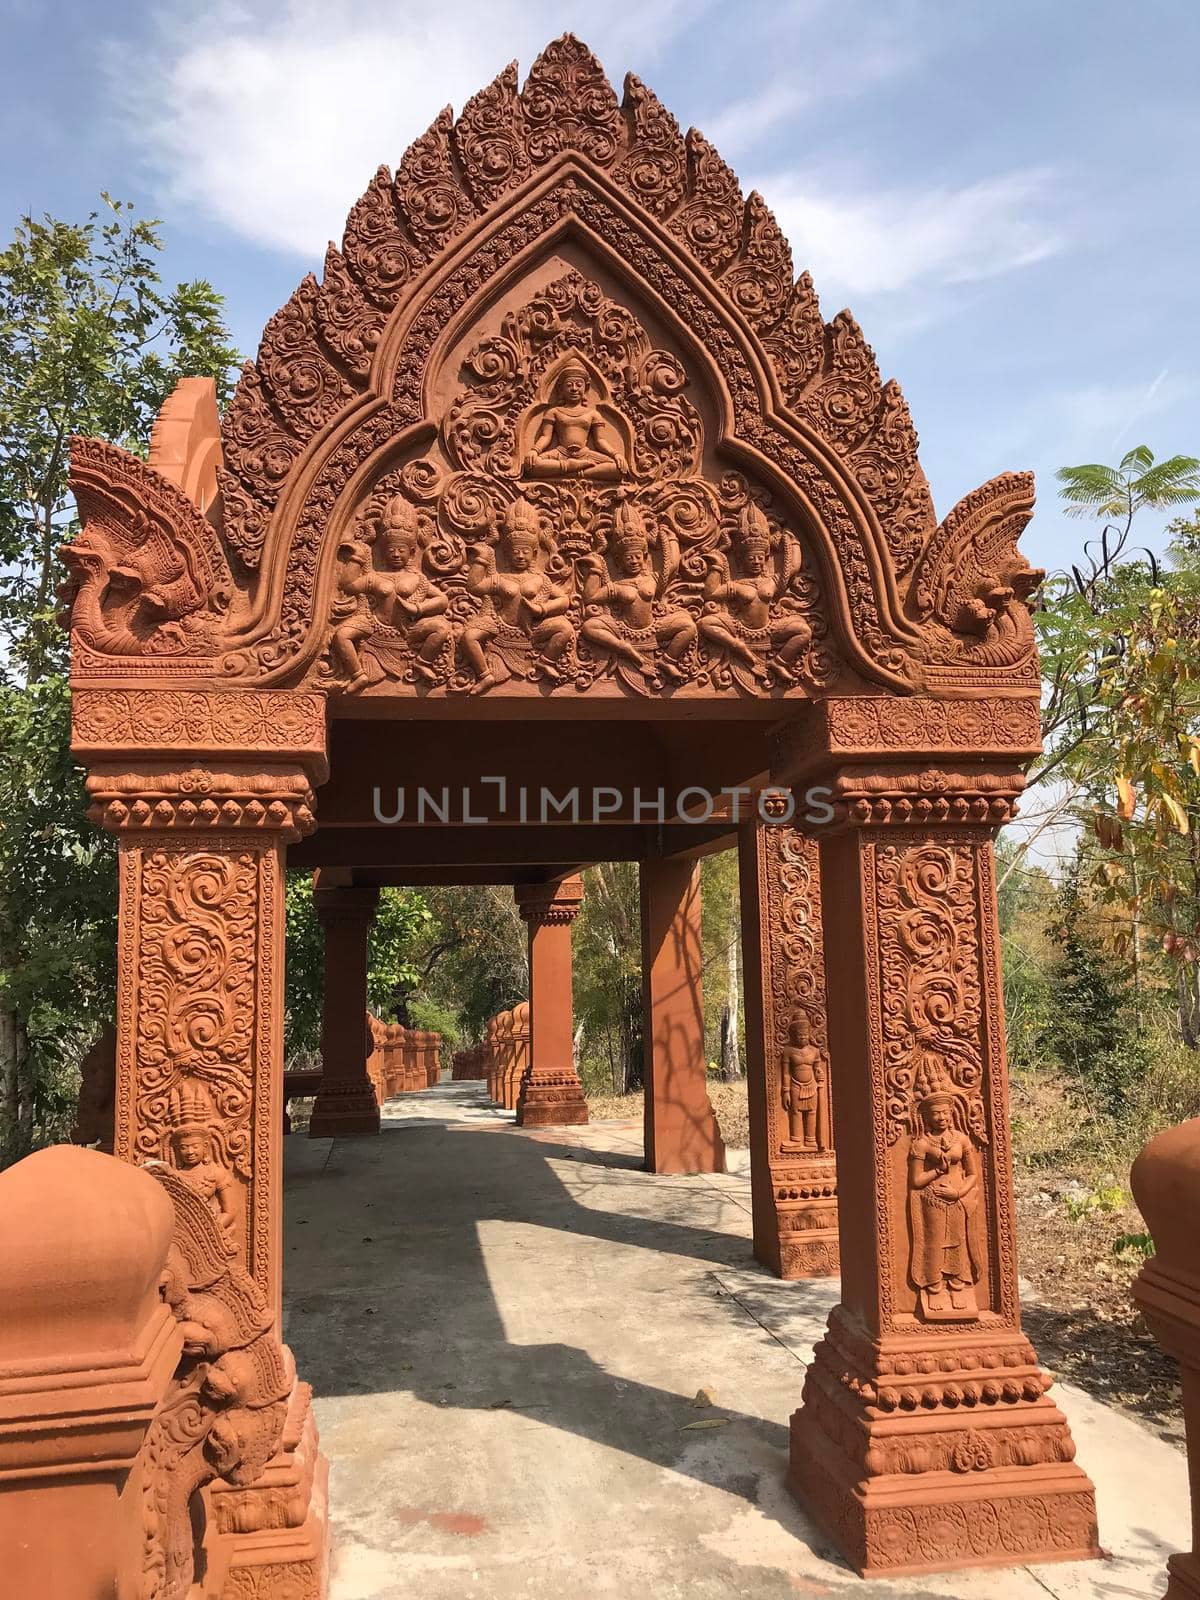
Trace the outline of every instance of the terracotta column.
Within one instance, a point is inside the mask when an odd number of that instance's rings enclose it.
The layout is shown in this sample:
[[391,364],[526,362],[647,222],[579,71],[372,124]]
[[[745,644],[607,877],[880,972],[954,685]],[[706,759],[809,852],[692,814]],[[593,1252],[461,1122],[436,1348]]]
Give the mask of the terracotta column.
[[572,974],[572,927],[583,899],[583,879],[575,875],[543,884],[517,886],[516,895],[519,910],[529,929],[530,1013],[529,1063],[521,1078],[517,1108],[518,1126],[581,1125],[588,1122],[587,1106],[574,1062]]
[[505,1076],[503,1105],[507,1109],[516,1111],[521,1085],[530,1057],[530,1007],[527,1001],[517,1003],[507,1015],[508,1019],[506,1032],[507,1050],[507,1064]]
[[864,718],[826,713],[829,752],[815,779],[831,802],[821,841],[825,970],[829,976],[828,1035],[836,1125],[842,1296],[806,1375],[802,1406],[792,1417],[790,1484],[853,1565],[862,1573],[902,1573],[981,1564],[1002,1565],[1095,1555],[1097,1543],[1093,1484],[1073,1461],[1075,1444],[1020,1322],[993,839],[1023,781],[1012,759],[982,760],[1010,725],[1003,708],[969,722],[977,746],[947,770],[920,739],[945,726],[944,707],[921,701],[896,705],[893,735],[906,746],[906,761],[848,750]]
[[643,1007],[645,1164],[648,1171],[664,1173],[724,1172],[725,1149],[707,1093],[702,982],[700,865],[670,860],[643,862],[640,873]]
[[1132,1190],[1153,1237],[1156,1253],[1143,1267],[1133,1287],[1133,1295],[1155,1337],[1181,1365],[1192,1507],[1192,1551],[1169,1557],[1166,1600],[1200,1600],[1200,1272],[1196,1242],[1200,1229],[1200,1118],[1158,1134],[1146,1145],[1132,1168]]
[[321,1037],[322,1083],[315,1102],[309,1129],[310,1137],[341,1137],[379,1133],[379,1103],[367,1071],[372,1038],[365,1017],[368,969],[368,938],[379,895],[378,889],[366,887],[322,887],[318,881],[313,900],[325,935],[324,996]]
[[788,824],[766,825],[757,821],[743,824],[738,838],[746,1026],[746,1068],[750,1127],[754,1252],[758,1260],[784,1279],[828,1276],[838,1272],[837,1200],[826,1018],[827,994],[822,942],[819,848],[816,841]]
[[[312,784],[327,776],[323,696],[306,694],[159,688],[139,690],[74,690],[72,751],[89,767],[90,816],[119,837],[120,912],[117,957],[117,1063],[114,1154],[129,1163],[159,1162],[203,1200],[264,1299],[277,1337],[281,1317],[283,967],[285,932],[283,872],[287,844],[314,828]],[[208,1489],[214,1530],[230,1537],[230,1585],[251,1590],[264,1566],[315,1594],[326,1558],[324,1473],[307,1384],[296,1382],[290,1353],[283,1347],[291,1387],[281,1447],[259,1476],[237,1486],[219,1481]]]

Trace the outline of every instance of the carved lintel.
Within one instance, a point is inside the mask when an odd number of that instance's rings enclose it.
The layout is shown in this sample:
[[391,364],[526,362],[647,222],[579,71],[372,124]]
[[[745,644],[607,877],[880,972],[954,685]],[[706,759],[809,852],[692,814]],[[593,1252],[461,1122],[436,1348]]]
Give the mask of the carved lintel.
[[881,696],[832,697],[803,710],[778,727],[770,738],[772,776],[780,783],[797,785],[837,768],[895,770],[900,763],[915,773],[925,766],[945,767],[952,763],[1001,763],[1001,770],[1025,768],[1041,751],[1040,706],[1037,694],[972,698],[895,697]]
[[315,785],[327,779],[325,696],[312,692],[183,689],[164,686],[153,689],[75,687],[72,693],[72,754],[89,765],[126,752],[140,761],[186,752],[188,759],[208,758],[228,762],[240,756],[271,762],[292,760],[303,766]]

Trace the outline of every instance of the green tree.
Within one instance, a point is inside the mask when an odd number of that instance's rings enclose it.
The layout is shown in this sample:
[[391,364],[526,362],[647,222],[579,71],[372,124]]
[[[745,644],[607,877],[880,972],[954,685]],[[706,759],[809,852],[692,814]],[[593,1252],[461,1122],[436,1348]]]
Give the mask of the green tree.
[[[425,892],[432,918],[413,956],[415,981],[401,999],[416,1024],[447,1029],[433,1017],[456,1017],[456,1030],[471,1043],[480,1040],[489,1017],[529,997],[528,932],[519,914],[510,886],[481,886],[431,889]],[[405,1014],[397,1007],[399,1021]]]
[[[312,877],[304,872],[290,872],[286,885],[285,1054],[287,1061],[319,1054],[324,991],[324,938],[314,905]],[[410,995],[421,976],[415,957],[434,920],[424,897],[416,891],[389,887],[381,891],[369,938],[367,1005],[378,1017],[409,1022],[407,1014],[396,1017],[397,997]]]
[[717,1060],[722,1081],[733,1082],[743,1075],[742,1059],[741,952],[740,905],[738,873],[738,852],[735,848],[704,857],[701,864],[703,974],[706,1046],[706,1060]]
[[1053,1004],[1044,1035],[1045,1046],[1074,1082],[1088,1109],[1118,1115],[1124,1108],[1127,1094],[1144,1073],[1147,1064],[1134,1012],[1132,991],[1120,968],[1093,933],[1094,914],[1084,893],[1079,862],[1074,863],[1062,886],[1060,913],[1049,930],[1060,951],[1049,975]]
[[1050,819],[1073,815],[1098,840],[1100,851],[1089,856],[1093,890],[1108,912],[1109,949],[1130,966],[1135,1007],[1141,1017],[1146,996],[1155,981],[1153,940],[1176,960],[1179,1028],[1186,1043],[1200,1044],[1200,818],[1200,702],[1200,545],[1193,524],[1178,522],[1165,561],[1129,543],[1135,520],[1142,511],[1172,509],[1200,498],[1200,459],[1179,455],[1158,463],[1149,447],[1137,446],[1115,468],[1094,464],[1062,469],[1058,476],[1070,513],[1104,520],[1101,537],[1086,544],[1081,561],[1046,583],[1037,622],[1045,683],[1043,729],[1046,753],[1034,781],[1056,778],[1059,801]]
[[580,1067],[585,1087],[621,1094],[641,1089],[643,1081],[640,903],[637,865],[630,861],[598,864],[584,872],[585,894],[573,940],[575,1020],[580,1037]]
[[1159,463],[1148,446],[1140,445],[1127,452],[1117,467],[1095,463],[1063,468],[1056,474],[1069,515],[1095,518],[1116,523],[1116,535],[1122,540],[1128,539],[1136,513],[1144,508],[1168,510],[1200,500],[1200,459],[1177,455]]
[[23,216],[0,260],[0,1159],[7,1163],[65,1130],[78,1059],[111,1010],[111,967],[115,914],[115,874],[111,842],[85,822],[83,785],[68,753],[67,640],[55,617],[55,595],[63,574],[57,548],[75,527],[67,480],[69,440],[76,433],[100,435],[143,451],[155,413],[182,375],[212,375],[224,399],[237,355],[228,342],[219,295],[204,281],[164,288],[158,266],[162,245],[157,222],[138,218],[129,206],[104,196],[103,208],[79,224]]

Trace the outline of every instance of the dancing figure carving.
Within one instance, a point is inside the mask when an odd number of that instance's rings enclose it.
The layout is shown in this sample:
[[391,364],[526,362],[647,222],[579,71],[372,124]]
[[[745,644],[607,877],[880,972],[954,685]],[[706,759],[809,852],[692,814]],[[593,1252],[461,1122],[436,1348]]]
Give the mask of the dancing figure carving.
[[462,628],[461,649],[476,678],[472,692],[482,692],[496,683],[511,670],[504,658],[510,652],[521,654],[529,642],[540,655],[542,671],[552,680],[561,677],[560,661],[574,643],[575,629],[567,615],[571,601],[568,589],[552,580],[539,559],[545,535],[537,510],[521,496],[508,506],[498,547],[507,567],[497,567],[495,547],[486,541],[473,546],[465,587],[471,595],[483,599],[482,609]]
[[655,650],[663,650],[656,665],[676,681],[686,678],[685,658],[697,639],[696,622],[685,608],[659,606],[660,597],[680,563],[677,544],[668,532],[661,536],[663,570],[661,577],[654,570],[651,552],[651,535],[644,515],[635,504],[618,505],[608,551],[616,574],[612,577],[601,554],[586,555],[578,564],[584,575],[582,588],[585,616],[580,635],[594,648],[612,655],[648,679],[656,676]]
[[717,549],[706,553],[707,574],[704,586],[705,611],[698,627],[703,638],[759,683],[767,683],[772,673],[787,682],[796,682],[798,663],[814,637],[811,625],[801,615],[775,615],[772,609],[788,589],[800,568],[799,546],[789,547],[787,564],[780,575],[772,570],[772,535],[768,518],[751,500],[740,509],[733,541],[737,572],[732,572],[724,551]]

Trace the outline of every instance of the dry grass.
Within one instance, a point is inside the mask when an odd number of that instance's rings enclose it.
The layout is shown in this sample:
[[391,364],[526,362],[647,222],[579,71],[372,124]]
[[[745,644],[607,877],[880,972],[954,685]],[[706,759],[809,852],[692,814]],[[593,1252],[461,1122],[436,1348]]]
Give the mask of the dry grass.
[[[708,1084],[709,1098],[717,1118],[722,1137],[728,1148],[746,1148],[749,1141],[749,1128],[745,1082],[725,1083],[710,1077]],[[589,1113],[593,1121],[634,1118],[640,1121],[643,1115],[643,1096],[641,1091],[623,1096],[587,1094]]]

